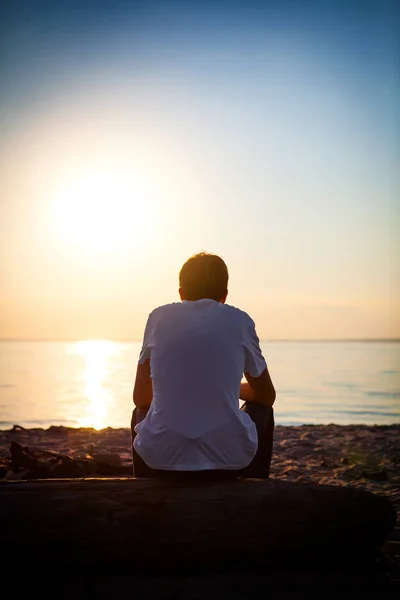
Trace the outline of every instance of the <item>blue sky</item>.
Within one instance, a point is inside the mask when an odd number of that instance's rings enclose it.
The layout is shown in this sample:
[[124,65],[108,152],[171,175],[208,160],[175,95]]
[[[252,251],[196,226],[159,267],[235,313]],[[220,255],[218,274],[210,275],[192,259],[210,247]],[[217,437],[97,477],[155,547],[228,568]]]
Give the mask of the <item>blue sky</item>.
[[[400,249],[399,236],[400,80],[399,3],[382,0],[358,2],[74,2],[15,2],[1,8],[1,115],[3,130],[0,165],[3,181],[0,276],[4,284],[2,337],[85,337],[140,338],[145,318],[153,306],[176,299],[177,273],[185,258],[202,248],[222,255],[231,274],[229,301],[252,314],[262,338],[400,337]],[[132,236],[122,226],[117,242],[98,228],[95,198],[85,209],[88,195],[98,196],[104,172],[111,183],[125,177],[123,194],[130,211],[110,192],[109,211],[118,201],[125,220],[132,219]],[[80,218],[79,207],[93,218],[81,226],[92,233],[82,242],[73,226]],[[62,199],[71,208],[62,225],[54,216]],[[107,199],[102,198],[102,216],[107,221]]]

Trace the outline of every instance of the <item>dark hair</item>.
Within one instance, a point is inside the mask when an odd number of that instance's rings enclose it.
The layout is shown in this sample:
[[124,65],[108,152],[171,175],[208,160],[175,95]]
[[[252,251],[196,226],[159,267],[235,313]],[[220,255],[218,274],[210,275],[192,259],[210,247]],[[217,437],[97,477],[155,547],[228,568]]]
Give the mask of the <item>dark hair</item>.
[[228,270],[224,261],[218,256],[202,252],[189,258],[182,267],[179,274],[179,284],[182,289],[185,299],[190,301],[194,301],[206,298],[219,302],[227,292],[228,276]]

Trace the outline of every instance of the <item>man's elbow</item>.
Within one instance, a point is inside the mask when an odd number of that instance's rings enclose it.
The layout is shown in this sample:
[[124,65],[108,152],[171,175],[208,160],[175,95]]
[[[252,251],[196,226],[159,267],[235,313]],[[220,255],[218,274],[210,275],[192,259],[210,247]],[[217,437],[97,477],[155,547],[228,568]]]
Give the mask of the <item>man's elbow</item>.
[[268,405],[272,407],[276,399],[276,391],[274,387],[272,387],[272,389],[269,394],[269,403]]
[[274,387],[273,386],[269,388],[262,394],[258,398],[257,395],[254,399],[254,401],[267,406],[272,407],[275,401],[276,397],[276,392]]

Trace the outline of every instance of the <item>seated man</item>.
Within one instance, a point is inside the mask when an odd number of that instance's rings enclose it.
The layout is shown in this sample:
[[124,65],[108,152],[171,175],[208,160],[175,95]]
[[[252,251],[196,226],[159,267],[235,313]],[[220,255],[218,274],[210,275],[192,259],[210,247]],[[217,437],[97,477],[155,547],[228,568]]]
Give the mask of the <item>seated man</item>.
[[[168,304],[155,309],[148,318],[133,391],[134,409],[132,419],[133,465],[135,477],[153,477],[177,475],[190,477],[246,477],[269,478],[274,423],[272,406],[275,400],[275,390],[259,345],[254,323],[247,313],[225,303],[227,295],[228,271],[225,262],[219,257],[211,254],[201,253],[190,258],[183,266],[179,275],[179,292],[182,302]],[[239,409],[239,398],[246,402]],[[242,383],[243,374],[247,381]]]

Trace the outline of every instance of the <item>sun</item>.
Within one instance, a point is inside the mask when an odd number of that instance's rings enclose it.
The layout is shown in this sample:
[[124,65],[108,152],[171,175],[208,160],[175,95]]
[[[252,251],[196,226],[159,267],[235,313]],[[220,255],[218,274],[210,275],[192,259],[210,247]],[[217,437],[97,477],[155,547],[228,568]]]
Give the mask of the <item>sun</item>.
[[151,203],[148,189],[131,178],[120,174],[103,172],[95,172],[74,178],[64,183],[54,199],[54,212],[57,223],[57,227],[65,240],[71,245],[76,246],[82,249],[98,251],[104,250],[113,252],[131,243],[132,239],[143,238],[151,224]]

